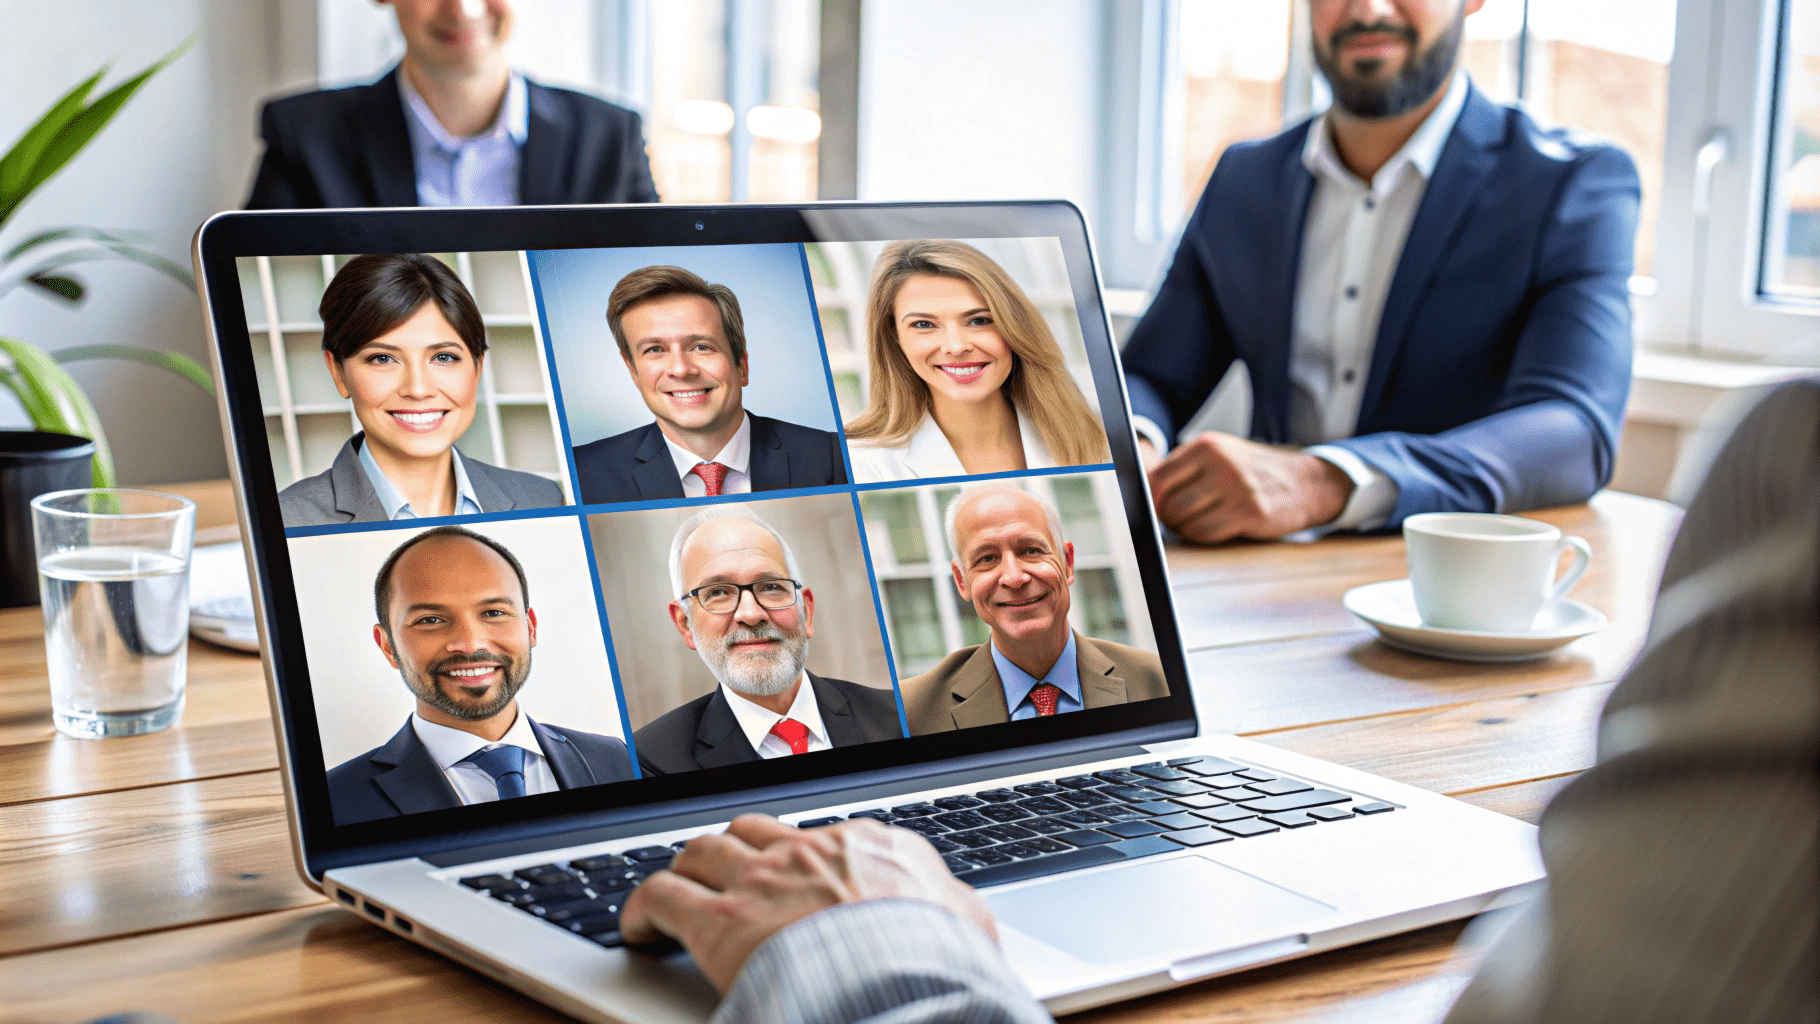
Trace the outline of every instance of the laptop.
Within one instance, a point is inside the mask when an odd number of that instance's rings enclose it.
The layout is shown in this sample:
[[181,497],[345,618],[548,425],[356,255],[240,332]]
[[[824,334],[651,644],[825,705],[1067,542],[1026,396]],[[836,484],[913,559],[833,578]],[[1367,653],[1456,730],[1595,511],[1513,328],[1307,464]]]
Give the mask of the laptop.
[[1191,680],[1084,219],[1067,202],[604,207],[221,213],[193,241],[301,876],[350,912],[584,1021],[702,1020],[717,998],[685,953],[625,949],[616,921],[625,897],[688,840],[756,811],[808,828],[863,815],[921,832],[993,907],[1006,957],[1033,994],[1058,1015],[1473,914],[1527,899],[1543,877],[1533,826],[1409,786],[1223,734],[1219,679]]

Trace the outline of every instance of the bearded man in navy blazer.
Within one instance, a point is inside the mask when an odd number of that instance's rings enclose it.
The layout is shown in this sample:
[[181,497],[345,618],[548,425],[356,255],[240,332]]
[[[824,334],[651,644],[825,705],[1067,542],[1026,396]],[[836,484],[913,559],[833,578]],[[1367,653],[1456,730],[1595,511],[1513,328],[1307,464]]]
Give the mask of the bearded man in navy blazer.
[[[1519,109],[1495,105],[1458,68],[1464,22],[1484,0],[1310,0],[1315,58],[1335,94],[1332,109],[1277,136],[1226,150],[1191,216],[1169,272],[1122,353],[1128,389],[1159,518],[1187,540],[1278,537],[1309,528],[1389,530],[1414,513],[1433,511],[1507,512],[1584,501],[1609,479],[1630,381],[1632,334],[1628,290],[1640,193],[1635,165],[1622,150],[1574,132],[1540,127]],[[1249,369],[1253,401],[1251,440],[1216,433],[1177,437],[1237,359]]]
[[582,93],[540,85],[508,67],[502,50],[514,16],[510,0],[379,0],[392,6],[407,50],[399,65],[371,85],[312,92],[270,101],[261,112],[261,133],[265,148],[246,207],[256,209],[345,207],[484,206],[657,202],[638,114]]
[[623,276],[609,295],[606,319],[625,364],[655,422],[573,449],[582,504],[713,496],[847,483],[847,477],[838,434],[750,413],[743,408],[743,389],[749,382],[748,353],[738,298],[726,285],[710,283],[681,266],[651,266]]
[[335,823],[345,824],[633,779],[628,750],[621,739],[539,724],[520,711],[515,698],[528,679],[538,630],[522,565],[502,544],[459,526],[443,526],[417,534],[393,551],[376,577],[374,641],[416,698],[416,711],[387,743],[330,769],[327,780]]

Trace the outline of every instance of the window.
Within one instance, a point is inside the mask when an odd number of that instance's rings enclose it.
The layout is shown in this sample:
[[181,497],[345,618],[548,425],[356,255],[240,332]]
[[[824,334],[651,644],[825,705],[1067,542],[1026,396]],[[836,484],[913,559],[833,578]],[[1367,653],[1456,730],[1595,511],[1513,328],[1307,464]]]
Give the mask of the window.
[[1191,210],[1220,155],[1231,143],[1273,134],[1284,124],[1285,80],[1289,72],[1292,0],[1248,0],[1242,4],[1224,0],[1181,0],[1176,44],[1183,88],[1178,204],[1184,217]]
[[664,0],[645,3],[649,44],[650,114],[646,131],[655,184],[665,202],[788,201],[814,200],[817,195],[817,145],[821,130],[816,83],[819,60],[819,3],[811,0]]
[[1760,292],[1787,299],[1820,300],[1820,0],[1789,0],[1785,4],[1778,37],[1777,72],[1771,118],[1773,136],[1770,159]]

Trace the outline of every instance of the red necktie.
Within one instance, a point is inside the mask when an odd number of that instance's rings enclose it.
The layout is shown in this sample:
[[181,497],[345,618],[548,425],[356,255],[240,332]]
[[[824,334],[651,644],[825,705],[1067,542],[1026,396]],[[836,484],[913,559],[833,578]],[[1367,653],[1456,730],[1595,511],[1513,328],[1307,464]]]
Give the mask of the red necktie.
[[1045,717],[1055,715],[1057,708],[1057,703],[1062,692],[1058,687],[1048,683],[1041,683],[1032,689],[1028,695],[1030,700],[1036,708],[1039,717]]
[[729,471],[729,467],[716,462],[703,462],[691,468],[690,473],[697,476],[704,482],[707,496],[718,496],[722,494],[722,488],[726,475]]
[[788,744],[793,755],[807,752],[809,730],[806,725],[793,719],[784,718],[775,724],[769,732]]

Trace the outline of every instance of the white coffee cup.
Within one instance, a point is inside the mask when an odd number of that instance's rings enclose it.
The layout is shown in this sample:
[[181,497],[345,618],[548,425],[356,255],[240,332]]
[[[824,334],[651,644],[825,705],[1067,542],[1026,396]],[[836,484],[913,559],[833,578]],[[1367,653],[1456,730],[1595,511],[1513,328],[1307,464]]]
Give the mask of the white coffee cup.
[[[1580,581],[1590,562],[1591,548],[1580,536],[1563,536],[1555,526],[1518,516],[1482,513],[1427,513],[1410,516],[1403,523],[1408,571],[1418,611],[1425,625],[1436,628],[1501,633],[1528,633],[1542,610],[1565,596]],[[1554,579],[1561,552],[1574,551],[1574,563],[1558,581]]]

